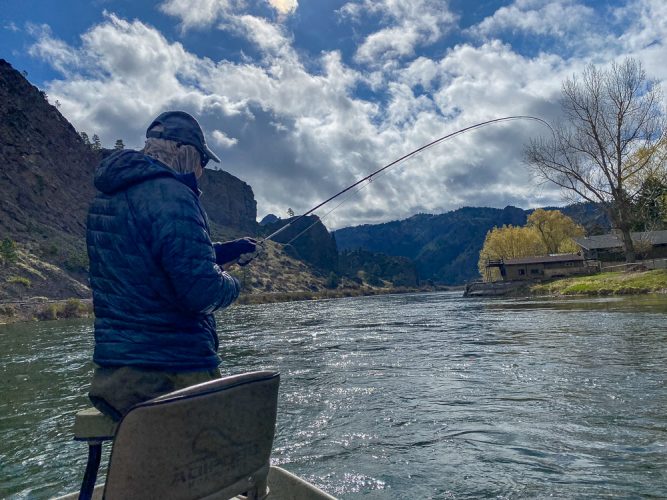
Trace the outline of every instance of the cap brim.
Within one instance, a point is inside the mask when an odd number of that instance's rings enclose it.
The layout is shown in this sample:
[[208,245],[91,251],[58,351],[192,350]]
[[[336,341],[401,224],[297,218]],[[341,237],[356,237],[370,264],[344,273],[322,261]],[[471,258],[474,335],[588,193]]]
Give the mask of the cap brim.
[[205,151],[210,160],[212,160],[217,163],[220,163],[220,159],[206,146],[205,147]]

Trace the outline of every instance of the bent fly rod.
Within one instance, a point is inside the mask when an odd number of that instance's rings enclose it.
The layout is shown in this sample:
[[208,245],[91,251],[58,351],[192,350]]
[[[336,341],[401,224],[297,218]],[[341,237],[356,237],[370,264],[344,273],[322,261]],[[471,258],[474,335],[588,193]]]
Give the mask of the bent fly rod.
[[[412,151],[385,165],[359,180],[317,205],[280,228],[259,242],[260,245],[266,241],[270,240],[312,213],[340,196],[366,181],[371,181],[374,177],[393,166],[409,158],[446,140],[469,131],[489,125],[501,122],[515,120],[530,120],[539,122],[545,125],[554,133],[552,128],[547,121],[537,117],[526,115],[519,115],[493,119],[472,125],[440,137]],[[311,225],[295,237],[292,241],[312,227]]]

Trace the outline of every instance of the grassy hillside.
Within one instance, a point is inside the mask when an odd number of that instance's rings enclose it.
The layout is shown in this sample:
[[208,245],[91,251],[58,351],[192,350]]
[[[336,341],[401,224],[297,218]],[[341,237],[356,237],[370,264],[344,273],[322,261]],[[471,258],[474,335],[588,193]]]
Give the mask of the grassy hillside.
[[[85,272],[77,280],[68,272],[44,259],[39,248],[28,244],[16,244],[11,252],[0,252],[0,323],[38,319],[53,319],[91,315],[91,293],[89,288],[83,284]],[[327,298],[407,291],[388,281],[375,279],[371,283],[358,278],[354,280],[324,272],[301,260],[292,257],[283,245],[273,242],[266,242],[265,251],[246,267],[232,266],[228,271],[242,283],[242,290],[238,303],[257,303]],[[87,262],[81,262],[80,266],[85,266]],[[11,253],[11,258],[7,258],[7,253]]]
[[626,273],[619,272],[609,273],[603,273],[598,275],[561,279],[545,284],[535,285],[530,288],[531,293],[537,295],[616,295],[655,293],[667,293],[667,270],[651,270],[653,271]]

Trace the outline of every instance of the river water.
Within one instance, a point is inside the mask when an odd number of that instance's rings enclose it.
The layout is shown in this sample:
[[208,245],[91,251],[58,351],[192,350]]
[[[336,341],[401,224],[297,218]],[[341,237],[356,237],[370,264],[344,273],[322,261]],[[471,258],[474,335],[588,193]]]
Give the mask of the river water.
[[[553,300],[464,299],[451,292],[232,307],[218,316],[224,374],[260,369],[278,369],[282,374],[277,433],[271,460],[341,498],[642,498],[667,498],[667,296],[650,297]],[[0,498],[44,498],[77,490],[85,465],[86,445],[71,441],[73,414],[86,403],[85,395],[91,371],[92,322],[79,320],[0,326],[0,436]]]

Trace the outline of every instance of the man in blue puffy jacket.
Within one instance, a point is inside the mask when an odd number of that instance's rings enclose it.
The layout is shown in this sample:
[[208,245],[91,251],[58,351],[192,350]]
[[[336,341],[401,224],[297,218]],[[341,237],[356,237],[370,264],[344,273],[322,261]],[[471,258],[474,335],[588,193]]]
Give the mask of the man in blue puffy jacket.
[[237,298],[240,288],[238,281],[221,268],[235,262],[248,263],[256,249],[254,240],[247,238],[225,243],[212,244],[206,215],[200,203],[197,182],[209,160],[220,162],[207,146],[202,130],[196,120],[187,113],[176,111],[160,114],[148,128],[146,145],[143,151],[124,150],[113,154],[101,163],[95,174],[95,186],[99,191],[91,205],[88,216],[87,241],[95,315],[95,370],[89,395],[94,405],[112,418],[119,419],[135,404],[170,391],[219,377],[218,340],[213,312],[228,306]]

